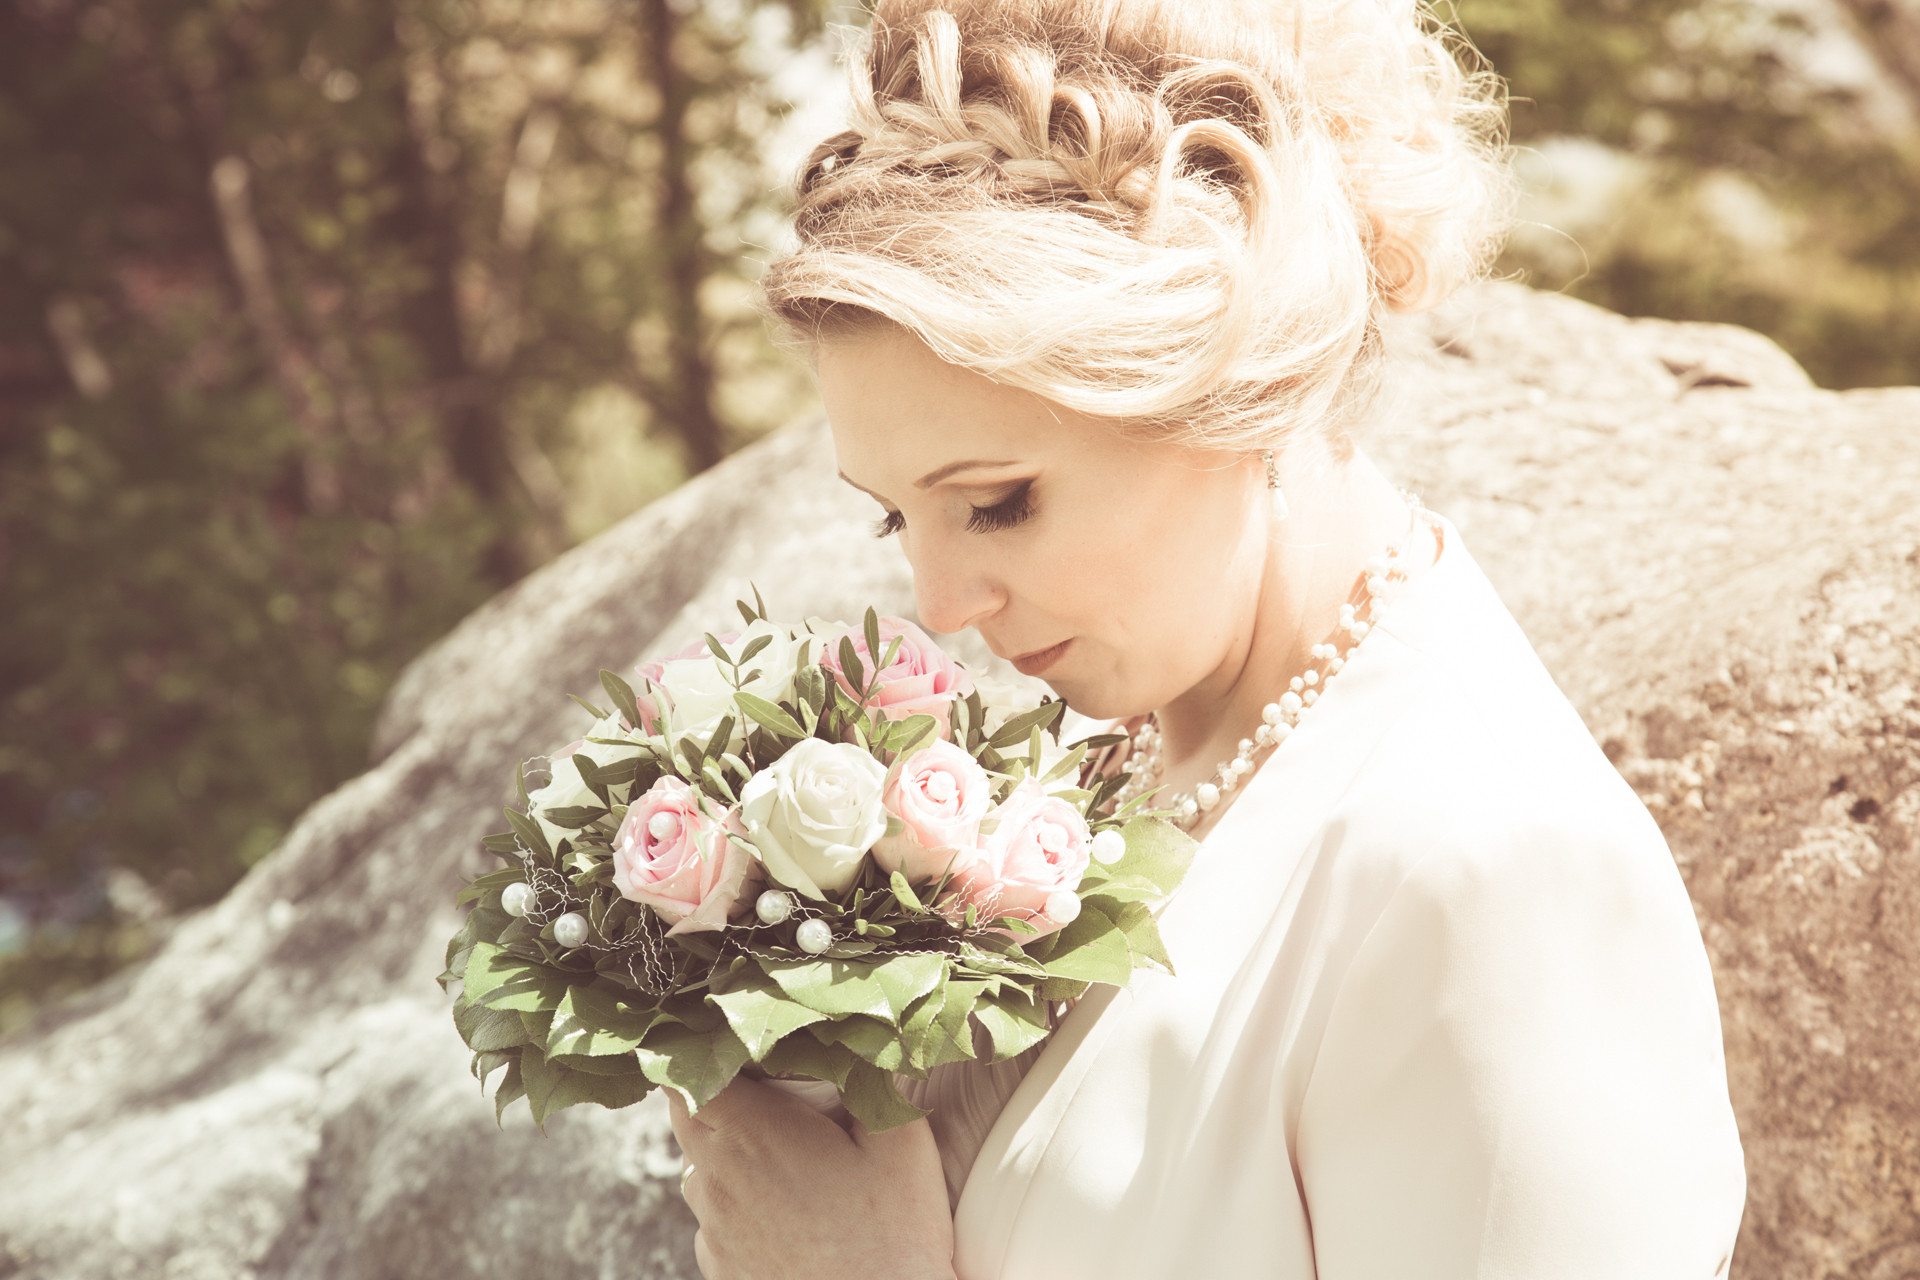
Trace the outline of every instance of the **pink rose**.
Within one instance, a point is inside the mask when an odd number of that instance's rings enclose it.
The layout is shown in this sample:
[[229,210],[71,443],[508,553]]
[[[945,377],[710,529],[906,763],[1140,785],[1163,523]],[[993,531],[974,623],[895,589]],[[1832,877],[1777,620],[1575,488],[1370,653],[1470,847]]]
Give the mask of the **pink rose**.
[[727,838],[727,832],[746,833],[731,810],[718,822],[700,808],[698,792],[676,777],[665,776],[632,804],[613,841],[614,884],[627,899],[645,904],[670,925],[669,935],[721,929],[731,918],[744,912],[752,897],[750,882],[756,880],[756,865],[749,854]]
[[[878,619],[882,655],[896,635],[902,640],[893,662],[875,677],[875,655],[868,653],[863,628],[853,628],[841,634],[851,642],[861,663],[865,680],[874,684],[868,703],[891,721],[923,714],[935,717],[941,739],[950,737],[949,710],[952,702],[971,693],[975,687],[969,674],[915,624],[892,616]],[[859,697],[841,666],[839,651],[842,635],[828,637],[819,663],[831,671],[850,697]]]
[[1090,832],[1083,816],[1070,802],[1048,794],[1035,779],[1025,779],[988,817],[998,822],[981,843],[979,860],[956,871],[955,880],[967,900],[975,904],[985,918],[1010,916],[1031,922],[1043,935],[1061,928],[1076,915],[1078,903],[1066,904],[1059,895],[1072,897],[1089,865]]
[[875,860],[884,872],[900,871],[911,880],[938,880],[952,860],[955,850],[970,849],[978,843],[979,826],[990,801],[990,778],[970,753],[949,742],[937,741],[895,764],[882,797],[884,808],[903,822],[905,833],[882,840],[874,849]]

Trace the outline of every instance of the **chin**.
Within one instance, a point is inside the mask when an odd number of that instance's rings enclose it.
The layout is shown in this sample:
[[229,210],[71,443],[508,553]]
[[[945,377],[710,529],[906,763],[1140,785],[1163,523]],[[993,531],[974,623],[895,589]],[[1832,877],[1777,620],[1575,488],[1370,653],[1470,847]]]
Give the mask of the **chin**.
[[1119,698],[1105,691],[1078,687],[1069,682],[1058,684],[1042,681],[1073,711],[1092,720],[1109,720],[1137,714],[1138,710],[1123,704]]

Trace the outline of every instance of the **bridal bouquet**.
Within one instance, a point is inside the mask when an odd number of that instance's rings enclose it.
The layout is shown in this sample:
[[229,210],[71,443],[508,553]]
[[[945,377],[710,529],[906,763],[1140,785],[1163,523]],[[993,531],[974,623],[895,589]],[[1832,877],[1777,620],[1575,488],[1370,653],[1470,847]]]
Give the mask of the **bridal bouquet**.
[[866,613],[863,625],[773,622],[756,592],[741,629],[639,667],[637,684],[601,671],[610,711],[581,702],[596,719],[582,738],[551,756],[546,783],[529,791],[523,765],[509,830],[484,842],[510,865],[473,880],[459,896],[470,912],[448,948],[443,984],[461,983],[453,1014],[484,1087],[497,1072],[496,1111],[524,1095],[537,1122],[576,1102],[624,1107],[660,1086],[678,1091],[696,1111],[739,1074],[831,1082],[849,1113],[877,1132],[925,1114],[902,1098],[894,1082],[983,1052],[997,1062],[1036,1044],[1049,1030],[1049,1003],[1075,998],[1094,982],[1124,985],[1137,966],[1171,969],[1151,912],[1181,880],[1194,842],[1136,801],[1115,804],[1126,774],[1098,774],[1085,760],[1118,734],[1059,743],[1063,705],[973,676],[910,622]]

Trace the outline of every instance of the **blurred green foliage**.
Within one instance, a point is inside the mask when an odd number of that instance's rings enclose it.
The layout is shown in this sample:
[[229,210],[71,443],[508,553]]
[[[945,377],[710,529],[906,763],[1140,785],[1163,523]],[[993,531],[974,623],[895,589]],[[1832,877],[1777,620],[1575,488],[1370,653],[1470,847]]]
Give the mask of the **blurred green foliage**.
[[31,1002],[97,978],[139,950],[139,918],[209,902],[274,845],[304,807],[362,768],[378,703],[402,664],[519,574],[790,416],[805,392],[748,305],[748,230],[779,200],[761,145],[784,111],[764,65],[821,37],[826,7],[809,0],[686,5],[664,0],[22,0],[0,8],[0,678],[0,1030]]
[[[1832,4],[1712,0],[1457,0],[1457,22],[1510,85],[1514,140],[1524,148],[1520,167],[1531,193],[1522,213],[1550,225],[1521,226],[1502,264],[1530,284],[1562,290],[1628,314],[1737,323],[1770,334],[1800,361],[1819,384],[1832,387],[1920,384],[1920,8],[1900,0],[1837,0]],[[1556,145],[1568,137],[1586,140],[1612,152]]]

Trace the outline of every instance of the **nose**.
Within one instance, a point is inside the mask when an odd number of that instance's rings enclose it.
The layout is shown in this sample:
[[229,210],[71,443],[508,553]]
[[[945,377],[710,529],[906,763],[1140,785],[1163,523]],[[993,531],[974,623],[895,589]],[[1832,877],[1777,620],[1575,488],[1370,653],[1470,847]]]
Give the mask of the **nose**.
[[948,634],[960,632],[990,617],[1006,603],[1006,591],[978,559],[952,543],[934,544],[916,539],[906,548],[913,577],[917,613],[923,625],[933,632]]

